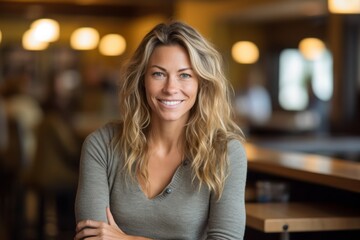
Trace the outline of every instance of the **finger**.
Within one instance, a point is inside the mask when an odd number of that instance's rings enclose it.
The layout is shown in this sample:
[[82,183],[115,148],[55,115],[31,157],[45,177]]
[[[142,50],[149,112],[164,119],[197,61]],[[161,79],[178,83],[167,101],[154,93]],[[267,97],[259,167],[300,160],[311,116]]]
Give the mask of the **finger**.
[[76,232],[78,232],[85,228],[98,228],[104,223],[92,220],[85,220],[78,222],[78,224],[76,226]]
[[82,230],[78,232],[77,232],[74,239],[77,240],[85,239],[86,238],[87,240],[90,239],[94,239],[91,237],[96,237],[98,236],[100,232],[99,229],[87,228],[86,228]]
[[120,231],[122,234],[123,232],[118,226],[114,219],[109,207],[107,207],[106,210],[107,217],[109,225],[113,226],[114,227]]
[[113,217],[109,207],[106,207],[106,212],[107,218],[109,225],[113,226],[117,226],[117,225]]

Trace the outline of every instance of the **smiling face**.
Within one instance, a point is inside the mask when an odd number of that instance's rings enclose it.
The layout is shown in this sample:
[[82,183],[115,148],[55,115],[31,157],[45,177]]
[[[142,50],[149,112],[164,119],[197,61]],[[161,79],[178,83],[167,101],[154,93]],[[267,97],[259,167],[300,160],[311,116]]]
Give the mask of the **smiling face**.
[[157,121],[161,122],[168,121],[177,121],[182,124],[186,123],[190,114],[190,110],[193,106],[196,100],[198,89],[198,78],[194,71],[193,71],[187,51],[182,47],[178,45],[171,45],[169,46],[159,46],[155,48],[149,60],[145,75],[145,85],[147,101],[151,109],[151,118],[152,122]]

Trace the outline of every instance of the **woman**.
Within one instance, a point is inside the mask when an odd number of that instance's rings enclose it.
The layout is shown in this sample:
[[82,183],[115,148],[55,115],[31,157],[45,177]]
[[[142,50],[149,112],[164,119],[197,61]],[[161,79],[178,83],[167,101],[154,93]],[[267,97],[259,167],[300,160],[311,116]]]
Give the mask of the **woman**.
[[220,55],[197,31],[183,23],[173,22],[168,24],[159,24],[147,34],[125,68],[120,91],[121,110],[122,118],[120,122],[109,124],[90,135],[85,141],[81,158],[80,175],[76,204],[77,232],[75,239],[243,239],[245,220],[244,192],[246,176],[246,156],[242,145],[241,131],[232,120],[227,81],[223,74]]

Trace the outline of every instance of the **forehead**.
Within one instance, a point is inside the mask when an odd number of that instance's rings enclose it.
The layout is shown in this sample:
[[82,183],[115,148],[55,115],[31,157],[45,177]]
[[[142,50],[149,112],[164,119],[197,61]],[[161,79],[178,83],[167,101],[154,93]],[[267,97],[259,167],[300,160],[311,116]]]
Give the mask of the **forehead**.
[[191,64],[188,52],[185,48],[177,44],[175,45],[162,45],[155,47],[155,48],[150,56],[148,64],[148,66],[150,66],[156,63],[156,64],[171,65],[178,65],[176,64],[184,65],[184,64],[189,66],[186,67],[190,67]]

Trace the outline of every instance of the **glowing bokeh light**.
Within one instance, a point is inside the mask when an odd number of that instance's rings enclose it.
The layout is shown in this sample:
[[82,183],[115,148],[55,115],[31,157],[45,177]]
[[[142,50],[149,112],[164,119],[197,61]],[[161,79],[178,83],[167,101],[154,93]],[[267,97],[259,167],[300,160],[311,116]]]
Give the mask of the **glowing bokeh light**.
[[105,35],[101,40],[99,45],[99,49],[100,53],[106,56],[116,56],[120,55],[125,51],[126,47],[126,42],[124,37],[118,34],[107,34],[109,35]]
[[321,56],[325,51],[326,48],[324,42],[319,39],[315,38],[304,38],[306,39],[302,39],[299,44],[299,49],[302,54],[306,59],[311,60],[315,60],[321,57]]
[[70,43],[72,48],[78,50],[91,50],[96,48],[99,42],[99,34],[97,30],[93,28],[85,27],[84,28],[80,28],[75,30],[72,34],[70,39]]
[[237,62],[243,64],[250,64],[254,63],[258,60],[259,56],[259,50],[257,46],[252,42],[248,41],[239,41],[234,44],[231,51],[233,59]]
[[37,41],[52,42],[58,40],[59,36],[60,29],[59,24],[58,22],[52,19],[38,19],[31,24],[31,28],[33,29],[34,33],[34,37]]
[[28,29],[24,34],[22,40],[22,44],[25,50],[37,51],[46,49],[48,46],[48,42],[39,41],[35,38],[33,29]]
[[360,0],[328,0],[328,8],[331,13],[346,14],[356,14],[360,13]]

